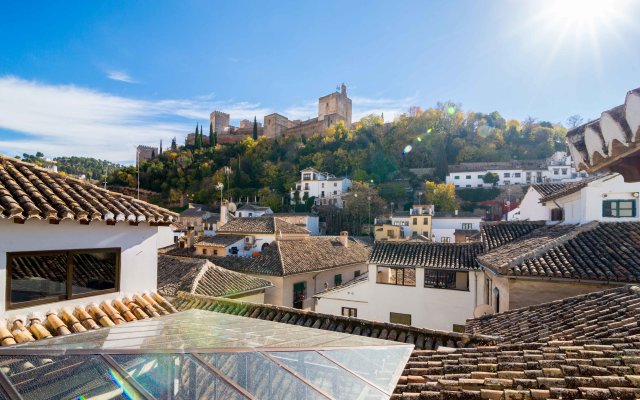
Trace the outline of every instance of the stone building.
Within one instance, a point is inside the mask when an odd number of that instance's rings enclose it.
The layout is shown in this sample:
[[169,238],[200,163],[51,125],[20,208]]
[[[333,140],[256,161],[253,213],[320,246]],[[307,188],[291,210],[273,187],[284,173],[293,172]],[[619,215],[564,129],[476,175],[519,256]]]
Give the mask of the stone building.
[[230,114],[219,111],[213,111],[210,115],[210,122],[213,130],[219,134],[223,133],[225,128],[230,126]]
[[159,149],[155,147],[152,146],[138,145],[136,149],[136,153],[138,162],[142,162],[150,160],[156,157],[159,153]]

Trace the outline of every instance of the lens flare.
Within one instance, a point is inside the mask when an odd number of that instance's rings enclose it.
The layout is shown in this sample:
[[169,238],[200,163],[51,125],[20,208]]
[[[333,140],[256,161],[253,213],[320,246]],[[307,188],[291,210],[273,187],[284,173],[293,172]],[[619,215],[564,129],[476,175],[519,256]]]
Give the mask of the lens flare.
[[455,112],[455,108],[453,106],[449,106],[451,107],[448,107],[447,111],[449,115],[453,115]]
[[418,142],[421,142],[422,140],[421,136],[420,138],[419,136],[417,139]]
[[407,145],[404,149],[402,153],[404,155],[408,154],[412,150],[412,146],[411,145]]

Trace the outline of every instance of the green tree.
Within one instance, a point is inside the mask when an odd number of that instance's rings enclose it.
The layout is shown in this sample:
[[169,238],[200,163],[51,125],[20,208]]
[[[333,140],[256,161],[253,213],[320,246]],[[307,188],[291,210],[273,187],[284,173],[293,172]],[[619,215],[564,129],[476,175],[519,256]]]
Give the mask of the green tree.
[[459,208],[459,205],[456,196],[454,184],[436,183],[428,180],[424,185],[425,200],[426,204],[433,204],[436,211],[453,211]]
[[483,175],[482,179],[485,184],[489,184],[496,185],[499,181],[499,175],[495,173],[489,172],[488,172],[484,175]]
[[257,141],[258,137],[258,131],[257,120],[255,116],[254,115],[253,130],[253,140],[256,141]]
[[212,124],[210,121],[209,138],[209,146],[211,147],[215,147],[214,137],[214,133]]

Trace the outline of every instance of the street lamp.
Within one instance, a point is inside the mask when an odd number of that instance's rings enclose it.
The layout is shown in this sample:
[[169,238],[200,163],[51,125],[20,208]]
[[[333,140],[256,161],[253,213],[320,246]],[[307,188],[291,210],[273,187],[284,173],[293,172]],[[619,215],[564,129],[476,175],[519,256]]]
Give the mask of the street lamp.
[[367,196],[368,204],[368,219],[369,233],[369,237],[371,237],[371,195]]

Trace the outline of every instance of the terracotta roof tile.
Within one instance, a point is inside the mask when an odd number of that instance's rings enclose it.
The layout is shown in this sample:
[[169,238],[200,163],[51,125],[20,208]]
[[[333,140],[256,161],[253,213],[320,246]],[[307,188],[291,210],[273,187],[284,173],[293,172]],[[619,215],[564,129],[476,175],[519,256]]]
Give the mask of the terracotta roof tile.
[[224,248],[241,240],[244,240],[244,236],[234,235],[217,235],[215,236],[205,236],[198,238],[194,245],[199,246],[213,247]]
[[259,217],[251,217],[235,218],[231,220],[217,230],[217,234],[231,234],[235,233],[250,234],[277,234],[281,233],[286,234],[295,234],[308,235],[309,231],[306,229],[277,218],[272,216],[263,216]]
[[143,201],[122,194],[109,191],[83,181],[41,168],[35,165],[0,155],[0,218],[10,218],[17,222],[22,222],[28,219],[44,219],[54,223],[70,218],[84,224],[96,220],[105,221],[109,223],[124,222],[135,224],[143,222],[160,225],[168,225],[177,218],[177,214]]
[[369,260],[370,263],[384,265],[415,266],[435,268],[464,269],[475,269],[478,267],[476,261],[476,256],[482,252],[482,244],[478,243],[449,243],[415,242],[376,242],[373,251]]
[[534,230],[545,226],[545,221],[500,221],[498,222],[482,222],[480,225],[485,251],[490,251],[513,241],[528,234]]
[[599,180],[614,177],[619,174],[609,174],[605,176],[599,175],[592,176],[575,182],[561,183],[548,183],[536,185],[533,185],[538,192],[542,194],[540,201],[543,202],[549,201],[560,198],[579,191],[593,182]]
[[201,259],[169,256],[160,254],[158,258],[158,293],[165,296],[174,296],[179,291],[209,296],[224,297],[255,291],[273,286],[269,281],[248,275],[232,271],[218,266],[207,260]]

